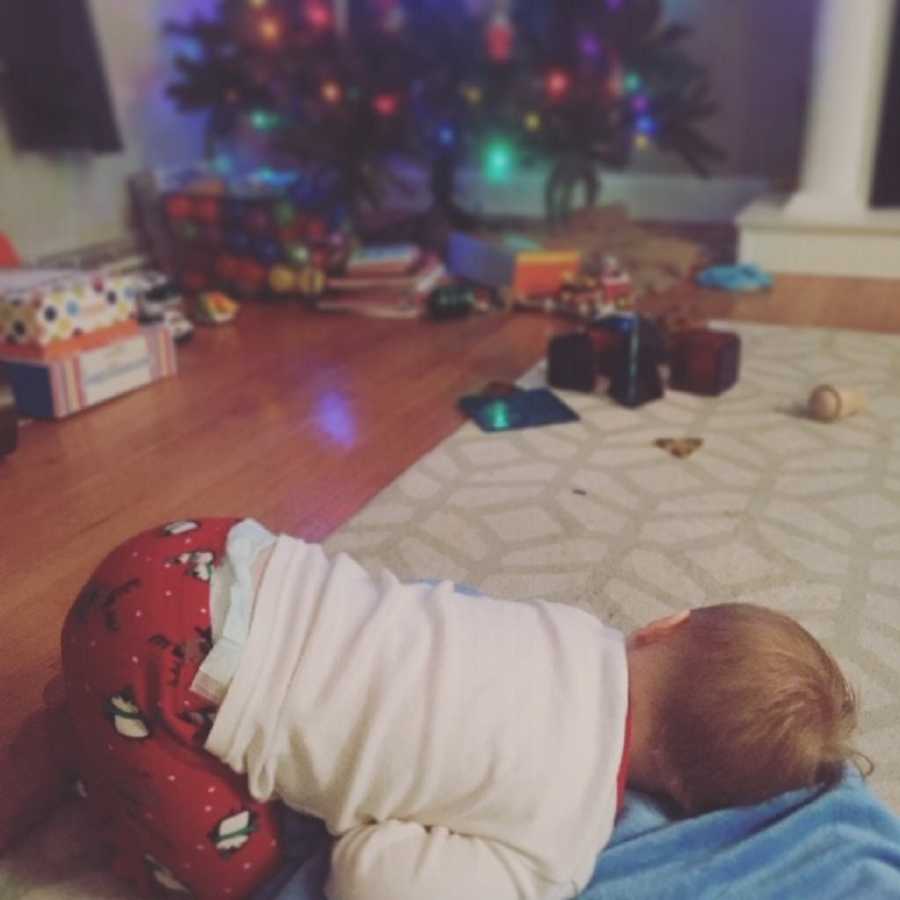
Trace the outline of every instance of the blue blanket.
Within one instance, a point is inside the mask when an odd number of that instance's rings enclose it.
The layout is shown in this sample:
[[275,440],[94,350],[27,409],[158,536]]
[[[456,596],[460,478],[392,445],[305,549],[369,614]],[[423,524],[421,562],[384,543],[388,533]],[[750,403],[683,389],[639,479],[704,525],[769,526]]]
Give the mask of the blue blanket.
[[[900,820],[872,795],[859,776],[849,773],[841,785],[827,793],[793,792],[756,807],[728,810],[684,820],[669,819],[662,807],[647,796],[629,792],[612,839],[599,858],[594,875],[580,900],[710,900],[717,897],[732,900],[883,900],[900,898]],[[254,900],[323,900],[322,886],[327,875],[329,840],[320,823],[286,812],[285,826],[291,855],[282,873],[255,895]]]

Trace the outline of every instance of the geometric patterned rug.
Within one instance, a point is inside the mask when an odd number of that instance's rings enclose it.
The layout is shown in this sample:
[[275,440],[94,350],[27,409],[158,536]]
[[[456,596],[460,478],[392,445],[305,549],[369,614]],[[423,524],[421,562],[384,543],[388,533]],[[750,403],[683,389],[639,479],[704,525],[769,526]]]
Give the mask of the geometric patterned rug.
[[[601,394],[560,393],[581,418],[578,423],[488,436],[469,423],[412,467],[326,542],[328,552],[348,551],[366,565],[387,567],[404,579],[449,578],[506,598],[542,597],[579,606],[626,630],[672,611],[725,600],[751,600],[794,615],[833,652],[861,694],[862,748],[876,763],[873,789],[900,813],[900,336],[728,323],[743,339],[743,359],[739,384],[718,399],[669,392],[664,399],[633,411],[618,406]],[[99,869],[79,812],[67,805],[23,846],[0,861],[0,900],[75,900],[130,896]],[[814,423],[801,413],[811,389],[820,382],[863,388],[870,402],[867,412],[833,424]],[[703,446],[687,458],[678,459],[654,445],[658,438],[702,438]],[[529,387],[544,384],[540,366],[521,382]]]
[[[447,577],[507,598],[542,597],[583,607],[624,630],[679,609],[728,600],[757,601],[793,615],[834,653],[861,696],[862,749],[876,762],[875,790],[900,813],[900,336],[728,323],[741,336],[743,361],[738,385],[717,399],[669,391],[664,399],[630,411],[601,394],[559,393],[582,416],[579,423],[501,434],[485,434],[469,423],[410,469],[325,544],[329,551],[347,550],[365,564],[386,566],[402,578]],[[822,382],[863,388],[869,411],[829,425],[813,421],[802,413],[811,389]],[[657,438],[702,438],[702,448],[681,460],[655,446]],[[523,381],[528,387],[544,384],[540,366]]]

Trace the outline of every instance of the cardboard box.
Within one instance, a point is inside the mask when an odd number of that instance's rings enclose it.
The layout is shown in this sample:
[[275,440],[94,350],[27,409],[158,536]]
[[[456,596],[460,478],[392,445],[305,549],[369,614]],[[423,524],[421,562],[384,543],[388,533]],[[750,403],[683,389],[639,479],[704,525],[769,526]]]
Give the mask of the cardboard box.
[[741,352],[740,336],[732,332],[723,332],[706,329],[697,329],[680,333],[673,338],[670,355],[670,385],[673,389],[708,396],[718,396],[736,384],[739,376]]
[[455,275],[487,287],[511,289],[516,296],[555,295],[562,287],[566,279],[574,277],[581,268],[581,252],[573,250],[518,249],[515,245],[488,237],[472,236],[456,232],[451,235],[447,249],[448,268]]
[[163,325],[141,327],[139,334],[112,341],[105,346],[75,353],[62,359],[42,360],[5,359],[0,362],[13,389],[17,407],[22,414],[37,418],[62,418],[176,373],[176,354],[171,332]]
[[135,317],[138,283],[130,276],[112,276],[71,270],[10,269],[0,271],[0,351],[4,345],[45,347],[54,342],[66,340],[114,326]]
[[84,351],[101,347],[120,339],[140,334],[140,327],[136,318],[127,320],[95,331],[62,340],[54,341],[46,345],[0,343],[0,360],[21,360],[46,361],[68,357]]

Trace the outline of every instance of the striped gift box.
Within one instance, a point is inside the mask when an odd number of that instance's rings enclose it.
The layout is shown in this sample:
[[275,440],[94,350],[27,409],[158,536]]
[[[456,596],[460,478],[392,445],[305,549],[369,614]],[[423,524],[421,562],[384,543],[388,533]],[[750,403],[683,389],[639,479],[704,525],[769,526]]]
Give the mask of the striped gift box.
[[177,373],[175,348],[171,333],[164,325],[142,327],[139,334],[113,341],[102,347],[83,351],[60,359],[36,360],[7,359],[2,363],[13,388],[18,409],[22,414],[38,418],[62,418],[163,378]]

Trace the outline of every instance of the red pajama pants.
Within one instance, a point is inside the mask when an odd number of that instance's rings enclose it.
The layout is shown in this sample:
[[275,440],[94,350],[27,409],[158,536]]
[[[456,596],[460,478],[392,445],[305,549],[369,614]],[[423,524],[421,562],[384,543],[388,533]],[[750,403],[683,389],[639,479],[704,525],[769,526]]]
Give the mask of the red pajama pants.
[[215,717],[215,707],[189,689],[198,668],[211,647],[209,588],[210,573],[222,554],[228,532],[238,519],[181,521],[143,533],[120,546],[107,557],[81,591],[65,622],[62,643],[63,665],[69,708],[75,729],[81,778],[88,802],[98,817],[99,839],[111,848],[115,870],[147,895],[168,897],[237,898],[246,896],[277,870],[281,857],[274,804],[257,804],[248,794],[245,780],[202,749]]

